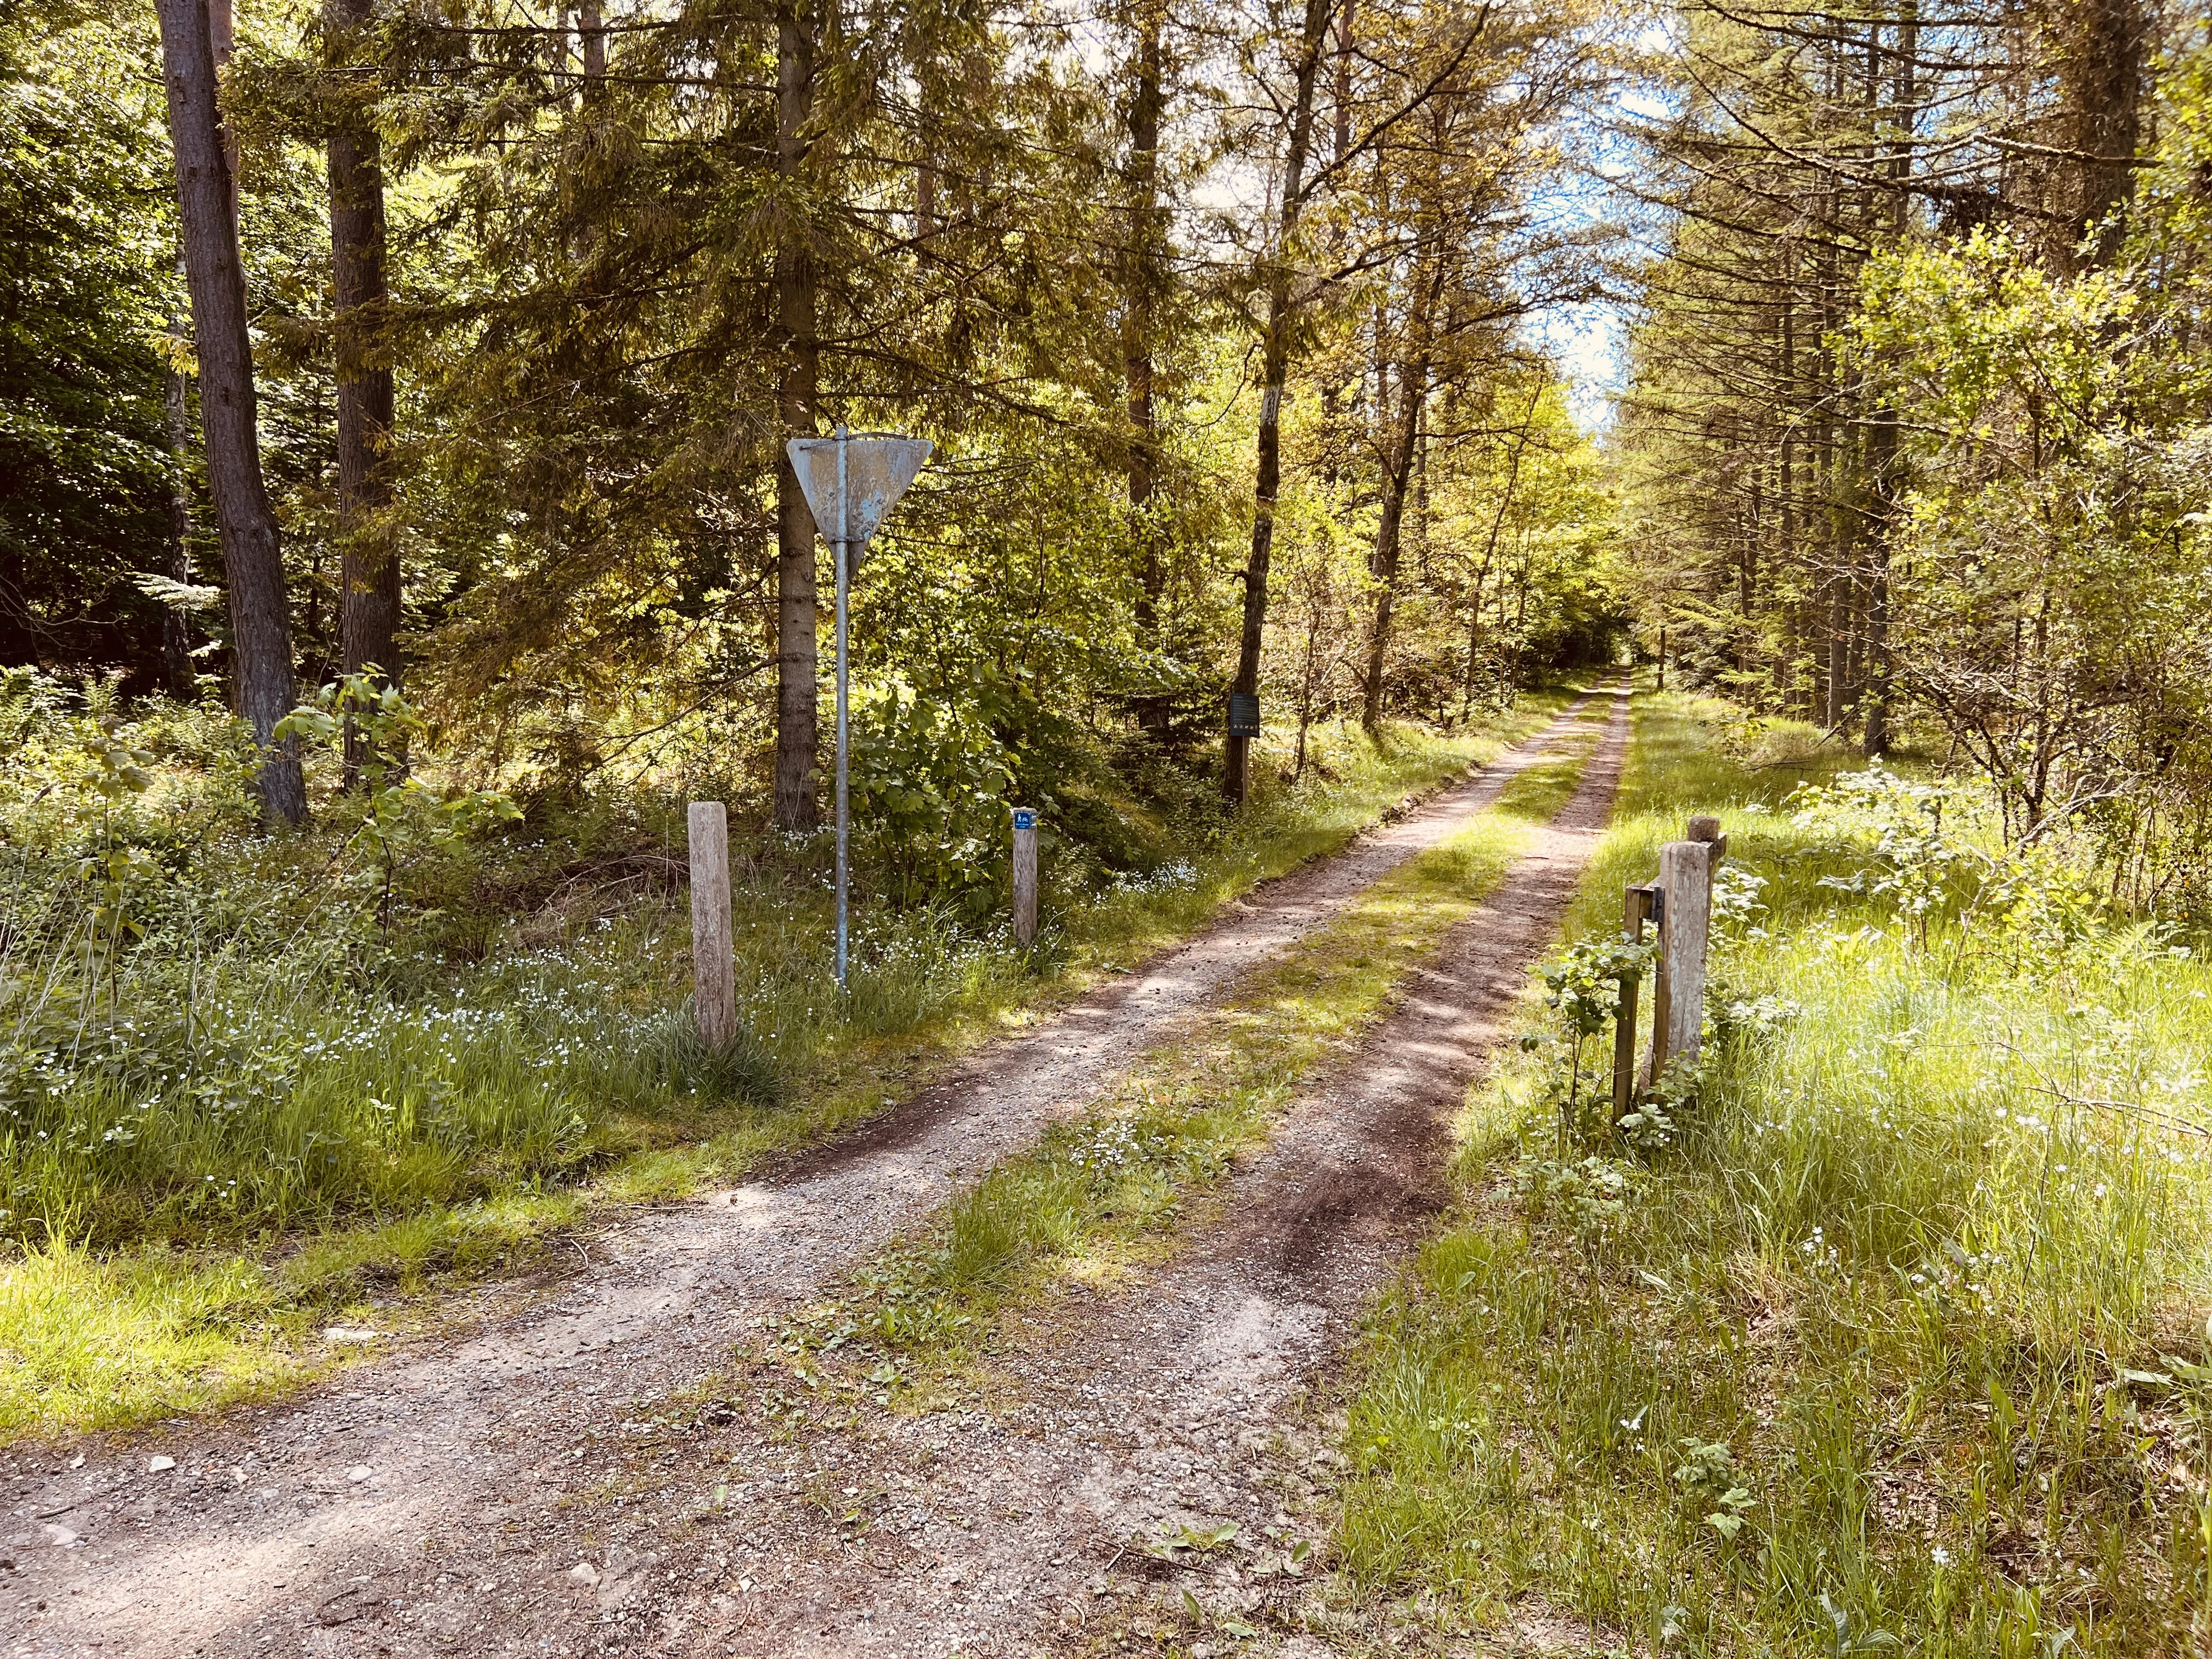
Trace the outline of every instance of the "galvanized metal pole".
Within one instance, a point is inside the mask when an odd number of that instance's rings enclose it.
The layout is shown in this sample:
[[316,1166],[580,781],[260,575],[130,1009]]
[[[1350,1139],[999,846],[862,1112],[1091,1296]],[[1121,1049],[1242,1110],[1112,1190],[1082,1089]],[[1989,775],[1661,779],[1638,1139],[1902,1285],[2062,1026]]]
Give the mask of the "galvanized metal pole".
[[835,790],[836,836],[836,981],[842,992],[848,985],[848,592],[849,566],[849,508],[847,461],[848,428],[842,422],[836,426],[838,518],[836,552],[835,620],[836,763]]

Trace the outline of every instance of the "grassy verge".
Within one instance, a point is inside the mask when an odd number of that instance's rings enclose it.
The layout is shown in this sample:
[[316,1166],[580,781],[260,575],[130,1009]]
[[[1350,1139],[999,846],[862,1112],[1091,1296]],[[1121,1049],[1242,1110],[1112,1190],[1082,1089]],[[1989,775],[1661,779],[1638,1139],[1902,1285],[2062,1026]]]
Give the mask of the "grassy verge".
[[[1332,746],[1332,775],[1273,793],[1207,850],[1161,877],[1064,902],[1043,951],[1025,955],[925,910],[864,917],[853,995],[841,1006],[826,996],[826,910],[812,886],[765,879],[740,888],[737,914],[740,997],[750,1037],[737,1055],[702,1055],[688,1036],[684,918],[670,900],[528,919],[473,967],[413,969],[404,996],[352,994],[341,967],[360,930],[312,924],[347,893],[300,898],[304,848],[253,854],[258,863],[168,883],[133,899],[147,936],[81,994],[58,1000],[70,963],[24,958],[37,892],[21,896],[0,942],[0,993],[20,1024],[0,1063],[0,1222],[18,1244],[0,1267],[0,1437],[125,1425],[270,1391],[372,1349],[325,1341],[325,1326],[398,1328],[435,1312],[421,1291],[520,1263],[600,1205],[676,1197],[881,1109],[949,1058],[1202,923],[1224,897],[1338,845],[1406,795],[1427,790],[1537,727],[1567,699],[1535,696],[1487,727],[1445,738],[1407,731],[1384,748],[1348,739]],[[238,910],[220,954],[168,947],[207,935],[201,910]],[[255,900],[274,893],[292,907],[281,927],[251,924]]]
[[1255,973],[1225,1006],[1140,1063],[1081,1118],[1051,1129],[1036,1147],[1002,1162],[945,1207],[929,1229],[889,1249],[857,1275],[849,1295],[814,1312],[781,1337],[784,1358],[818,1370],[827,1352],[846,1387],[877,1392],[884,1403],[909,1387],[926,1402],[990,1340],[995,1316],[1072,1276],[1094,1280],[1129,1270],[1170,1246],[1176,1225],[1192,1203],[1219,1188],[1236,1157],[1264,1139],[1299,1086],[1376,1023],[1403,975],[1482,903],[1515,860],[1532,828],[1548,821],[1572,792],[1598,733],[1587,728],[1513,780],[1496,805],[1464,830],[1379,880],[1330,923]]
[[1378,1312],[1350,1414],[1339,1557],[1352,1590],[1446,1629],[1510,1629],[1536,1607],[1570,1618],[1597,1650],[1700,1654],[2142,1655],[2204,1650],[2212,1388],[2204,1316],[2212,1303],[2212,1182],[2203,1080],[2212,1064],[2212,969],[2136,919],[2106,915],[2056,860],[2021,862],[1980,837],[1964,801],[1939,826],[1902,785],[1804,817],[1775,810],[1799,781],[1835,773],[1800,731],[1749,734],[1718,704],[1643,699],[1621,812],[1584,884],[1576,922],[1586,935],[1617,925],[1619,896],[1691,811],[1719,811],[1729,831],[1732,918],[1720,925],[1708,1066],[1668,1136],[1552,1154],[1558,1060],[1526,1054],[1472,1097],[1461,1130],[1460,1212]]

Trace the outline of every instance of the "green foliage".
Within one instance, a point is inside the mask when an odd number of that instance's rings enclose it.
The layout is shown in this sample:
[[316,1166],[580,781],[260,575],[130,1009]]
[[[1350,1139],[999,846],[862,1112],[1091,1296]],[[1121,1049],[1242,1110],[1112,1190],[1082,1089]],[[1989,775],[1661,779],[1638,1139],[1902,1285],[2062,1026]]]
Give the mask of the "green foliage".
[[[924,696],[902,680],[892,678],[866,688],[855,699],[853,763],[856,816],[864,828],[862,842],[882,868],[885,894],[905,903],[935,898],[977,908],[1002,885],[998,869],[1015,786],[1017,757],[994,736],[990,718],[993,700],[954,693]],[[981,690],[980,683],[957,691]]]
[[343,758],[350,744],[358,750],[362,786],[356,799],[335,805],[341,814],[355,820],[345,844],[362,858],[378,889],[378,917],[388,927],[406,869],[413,861],[450,851],[489,825],[519,821],[523,814],[505,793],[453,784],[434,789],[404,768],[408,744],[428,737],[428,727],[394,685],[357,673],[320,688],[313,704],[302,706],[277,723],[272,736],[279,743],[299,739],[319,742]]
[[1582,1073],[1588,1041],[1613,1027],[1619,1017],[1623,980],[1631,975],[1643,976],[1656,959],[1656,947],[1651,942],[1602,937],[1576,941],[1543,970],[1547,1006],[1553,1011],[1569,1056],[1565,1087],[1559,1102],[1558,1153],[1564,1158],[1569,1142],[1580,1133]]
[[125,4],[0,12],[0,220],[10,228],[0,251],[0,555],[8,574],[0,592],[0,664],[159,659],[161,613],[132,581],[141,569],[168,571],[167,501],[173,469],[163,401],[164,331],[183,301],[173,269],[173,194],[159,82],[137,71],[149,56],[149,19]]
[[[1786,19],[1692,9],[1684,26],[1701,68],[1681,88],[1680,121],[1650,130],[1652,172],[1683,210],[1668,228],[1669,255],[1650,266],[1632,391],[1614,443],[1630,511],[1620,580],[1640,597],[1641,641],[1686,682],[1862,738],[1869,749],[1939,750],[1978,773],[2007,842],[2059,842],[2130,902],[2185,912],[2212,895],[2212,661],[2200,621],[2211,598],[2212,358],[2204,332],[2208,45],[2191,18],[2138,11],[2052,15],[2001,47],[1991,32],[1890,88],[1819,62],[1844,51],[1911,58],[1917,16],[1869,17],[1862,45],[1799,41]],[[1823,194],[1840,155],[1885,153],[1916,168],[1939,110],[1949,180],[1978,176],[1972,211],[1909,210],[1870,173]],[[2023,171],[2010,160],[2022,137],[2100,119],[2098,134]],[[2092,85],[2095,64],[2125,62],[2142,102]]]

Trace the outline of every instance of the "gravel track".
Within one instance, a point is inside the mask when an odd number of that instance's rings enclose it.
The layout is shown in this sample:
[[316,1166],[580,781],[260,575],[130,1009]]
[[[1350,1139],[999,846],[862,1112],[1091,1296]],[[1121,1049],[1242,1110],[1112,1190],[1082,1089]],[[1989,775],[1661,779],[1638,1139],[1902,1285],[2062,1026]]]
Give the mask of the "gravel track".
[[[511,1286],[481,1292],[479,1328],[362,1366],[290,1403],[63,1448],[19,1447],[0,1458],[11,1519],[0,1547],[0,1638],[11,1654],[269,1654],[845,1651],[877,1644],[896,1621],[912,1650],[944,1651],[969,1575],[952,1580],[817,1626],[812,1610],[854,1594],[836,1571],[859,1546],[840,1525],[839,1448],[798,1446],[789,1473],[769,1473],[782,1449],[731,1426],[707,1466],[710,1424],[676,1440],[637,1417],[726,1367],[732,1347],[1101,1091],[1130,1065],[1393,868],[1456,831],[1576,726],[1579,703],[1543,732],[1340,854],[1259,889],[1194,939],[1023,1036],[983,1050],[882,1118],[759,1182],[620,1221],[592,1241],[592,1263],[550,1297]],[[1352,1239],[1379,1265],[1433,1163],[1433,1131],[1404,1137],[1399,1176],[1360,1170],[1363,1109],[1329,1104],[1318,1128],[1300,1111],[1251,1177],[1268,1181],[1254,1216],[1304,1203],[1278,1267],[1297,1282],[1299,1258],[1349,1297],[1375,1275],[1347,1271],[1337,1242]],[[1192,1310],[1194,1340],[1253,1343],[1249,1377],[1297,1374],[1334,1342],[1339,1292],[1249,1307],[1228,1281],[1201,1296],[1176,1272],[1136,1325],[1134,1308],[1036,1378],[1039,1396],[1112,1399],[1128,1354],[1173,1343],[1176,1310]],[[1486,1030],[1443,1017],[1471,996],[1496,1002],[1557,919],[1540,904],[1492,957],[1497,984],[1449,981],[1463,947],[1449,944],[1386,1030],[1426,1006],[1445,1012],[1404,1050],[1376,1036],[1372,1079],[1401,1075],[1424,1098],[1474,1066]],[[939,1437],[904,1449],[924,1486],[981,1495],[1012,1480],[1012,1508],[1092,1491],[1091,1529],[1131,1504],[1097,1471],[1036,1468],[975,1454],[1006,1429],[964,1419],[951,1431],[936,1419],[884,1419],[883,1433]],[[1009,1600],[1027,1631],[1050,1576],[1083,1559],[1073,1540],[1042,1554],[1038,1532],[1019,1555],[1031,1580]],[[1455,942],[1481,931],[1578,832],[1554,826]],[[1625,702],[1565,820],[1589,807],[1591,777],[1619,763]],[[820,1554],[772,1560],[774,1539],[802,1543],[818,1512]],[[749,1517],[775,1514],[759,1527],[759,1579],[743,1569]],[[879,1480],[861,1508],[892,1501]]]
[[[1484,904],[1407,977],[1391,1011],[1349,1058],[1294,1102],[1266,1150],[1234,1176],[1214,1214],[1161,1270],[1108,1290],[1073,1290],[1032,1314],[995,1362],[1000,1408],[865,1420],[842,1434],[780,1442],[771,1421],[738,1425],[717,1446],[753,1474],[754,1513],[725,1529],[763,1547],[727,1548],[721,1591],[636,1607],[656,1627],[657,1653],[781,1655],[1090,1652],[1132,1635],[1199,1639],[1182,1598],[1189,1590],[1209,1620],[1247,1623],[1289,1654],[1332,1651],[1328,1640],[1286,1632],[1315,1607],[1291,1553],[1325,1543],[1337,1467],[1325,1407],[1361,1314],[1444,1200],[1445,1127],[1506,1030],[1531,965],[1555,936],[1615,795],[1628,734],[1624,696],[1572,795]],[[1237,1528],[1230,1544],[1161,1562],[1141,1547],[1171,1528]],[[848,1488],[873,1498],[866,1534],[837,1524]],[[782,1495],[827,1488],[835,1514],[812,1516]],[[731,1579],[754,1579],[750,1594],[729,1595]]]

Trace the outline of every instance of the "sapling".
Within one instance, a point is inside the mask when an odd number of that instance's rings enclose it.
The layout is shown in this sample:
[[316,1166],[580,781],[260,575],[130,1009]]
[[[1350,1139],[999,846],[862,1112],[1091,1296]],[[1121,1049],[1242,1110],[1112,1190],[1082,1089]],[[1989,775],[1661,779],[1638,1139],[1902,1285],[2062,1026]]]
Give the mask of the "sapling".
[[457,844],[485,824],[520,819],[520,811],[503,792],[458,787],[434,789],[408,771],[405,758],[410,740],[428,736],[428,727],[398,690],[368,673],[355,673],[319,689],[313,703],[300,706],[277,724],[274,739],[306,738],[345,754],[349,729],[354,735],[362,795],[361,820],[347,845],[365,855],[379,885],[379,921],[388,933],[399,871],[410,859]]
[[1548,990],[1547,1002],[1559,1017],[1569,1054],[1569,1088],[1559,1127],[1559,1155],[1564,1158],[1573,1127],[1578,1122],[1580,1057],[1584,1040],[1601,1032],[1620,1017],[1622,982],[1628,975],[1641,974],[1656,957],[1653,944],[1608,938],[1583,940],[1571,946],[1544,975]]
[[111,991],[124,934],[143,936],[145,928],[129,907],[132,891],[158,876],[159,867],[143,848],[118,840],[117,810],[144,792],[151,784],[151,756],[119,736],[121,722],[112,713],[100,714],[80,749],[100,769],[91,786],[101,800],[100,850],[78,860],[76,876],[91,887],[95,896],[87,929],[88,992],[95,977],[89,970],[89,958],[103,933]]

